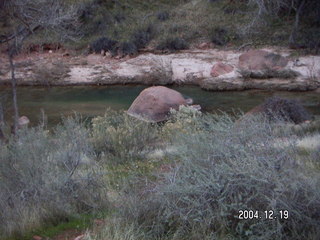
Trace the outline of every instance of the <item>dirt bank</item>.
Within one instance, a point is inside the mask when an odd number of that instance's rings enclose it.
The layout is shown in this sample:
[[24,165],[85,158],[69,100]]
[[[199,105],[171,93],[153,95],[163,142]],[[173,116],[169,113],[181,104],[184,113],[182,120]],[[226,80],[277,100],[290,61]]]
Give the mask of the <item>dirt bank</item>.
[[[215,49],[199,50],[185,50],[178,53],[166,54],[145,53],[137,56],[118,59],[95,54],[76,56],[71,56],[65,52],[58,52],[34,53],[27,55],[21,55],[15,59],[16,67],[16,75],[19,85],[50,85],[54,86],[77,85],[96,85],[129,84],[163,85],[172,84],[188,84],[197,85],[204,89],[213,90],[235,90],[256,89],[305,91],[318,89],[320,85],[320,56],[312,56],[294,57],[294,52],[287,49],[263,49],[271,53],[276,53],[286,58],[287,63],[282,72],[295,74],[291,75],[279,74],[262,76],[257,72],[253,74],[245,74],[239,63],[239,58],[245,51],[224,51]],[[0,84],[9,84],[11,75],[6,55],[0,55]],[[225,72],[213,73],[213,67],[218,64],[227,65],[230,71]]]

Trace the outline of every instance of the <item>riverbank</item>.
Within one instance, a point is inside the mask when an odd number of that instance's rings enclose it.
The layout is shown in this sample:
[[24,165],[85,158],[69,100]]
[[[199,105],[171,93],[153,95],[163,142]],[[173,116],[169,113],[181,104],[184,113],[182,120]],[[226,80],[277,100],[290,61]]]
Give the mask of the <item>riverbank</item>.
[[[34,86],[110,85],[121,84],[164,85],[174,84],[199,86],[203,89],[218,91],[256,89],[270,90],[301,91],[315,90],[320,88],[320,56],[307,56],[297,57],[294,50],[265,48],[261,50],[237,51],[232,50],[202,49],[185,50],[177,53],[164,54],[152,53],[144,53],[134,57],[116,58],[106,55],[94,54],[75,56],[65,51],[34,53],[19,56],[15,59],[16,71],[16,76],[19,85]],[[10,84],[11,75],[8,61],[5,55],[0,56],[0,85]]]

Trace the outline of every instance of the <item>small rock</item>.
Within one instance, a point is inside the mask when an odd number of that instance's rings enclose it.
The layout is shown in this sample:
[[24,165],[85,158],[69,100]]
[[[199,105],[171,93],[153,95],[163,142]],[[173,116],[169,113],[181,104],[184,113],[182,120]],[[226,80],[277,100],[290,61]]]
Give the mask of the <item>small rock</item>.
[[200,44],[199,43],[198,48],[202,50],[209,49],[213,46],[212,45],[210,42],[205,42]]
[[29,118],[25,116],[21,116],[18,120],[18,124],[19,128],[26,126],[30,123],[30,122]]
[[106,59],[107,58],[111,58],[112,56],[111,52],[110,51],[106,51],[105,54]]
[[39,236],[36,235],[31,238],[34,240],[42,240],[43,238]]
[[193,99],[192,98],[188,98],[187,97],[186,102],[188,105],[192,105],[193,103]]
[[234,67],[230,65],[222,63],[223,62],[217,62],[219,63],[214,64],[211,71],[211,76],[216,77],[229,73],[233,71]]
[[122,59],[127,60],[131,59],[130,58],[130,57],[131,56],[127,55]]
[[200,111],[201,110],[201,106],[199,105],[192,105],[190,106],[196,110]]

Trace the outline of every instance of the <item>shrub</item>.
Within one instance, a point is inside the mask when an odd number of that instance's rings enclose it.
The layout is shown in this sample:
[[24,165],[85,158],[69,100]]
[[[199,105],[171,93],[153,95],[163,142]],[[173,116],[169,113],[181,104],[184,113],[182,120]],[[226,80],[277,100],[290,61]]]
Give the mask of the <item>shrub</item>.
[[132,42],[136,45],[138,49],[145,48],[151,40],[153,36],[154,32],[153,26],[151,25],[149,25],[149,26],[145,28],[137,29],[132,35]]
[[160,44],[156,47],[157,49],[158,50],[165,50],[174,51],[188,49],[189,47],[188,43],[183,39],[178,37],[174,38],[169,38],[159,43]]
[[118,23],[120,23],[126,20],[126,18],[124,14],[120,12],[117,12],[114,16],[115,21]]
[[278,119],[282,119],[284,120],[293,122],[297,124],[301,123],[308,120],[311,120],[312,118],[310,114],[307,111],[301,104],[300,102],[296,100],[286,99],[278,97],[273,97],[266,99],[264,103],[260,106],[262,106],[262,112],[266,114],[267,118],[271,121],[277,120]]
[[157,13],[157,19],[161,21],[165,21],[169,19],[169,13],[166,11],[161,11]]
[[89,133],[78,118],[74,119],[70,118],[64,120],[63,124],[57,127],[52,134],[41,128],[24,129],[20,130],[15,138],[10,139],[9,144],[0,146],[0,159],[1,163],[0,170],[0,206],[1,210],[0,221],[0,233],[1,237],[16,235],[20,236],[24,233],[45,224],[56,223],[69,217],[76,214],[100,209],[106,206],[106,199],[105,188],[100,178],[101,172],[98,165],[94,161],[94,155],[91,147],[87,141]]
[[211,35],[211,42],[217,45],[222,46],[226,45],[229,41],[229,34],[227,30],[223,28],[219,27],[218,27],[214,29]]
[[114,51],[116,46],[118,42],[114,40],[110,39],[106,37],[101,37],[94,41],[90,44],[90,51],[97,53],[101,53],[102,50],[107,51],[115,52]]
[[128,160],[142,159],[146,153],[155,147],[154,143],[157,141],[157,126],[153,124],[144,122],[133,118],[125,113],[122,113],[109,109],[103,117],[97,117],[92,120],[92,140],[97,153],[106,156],[106,159],[114,162],[115,163],[121,163]]
[[84,2],[82,1],[78,4],[79,18],[82,23],[81,28],[86,36],[90,36],[95,33],[99,33],[103,32],[109,27],[113,25],[113,18],[109,10],[113,8],[114,2],[110,1],[100,1],[90,0]]
[[133,42],[121,42],[119,45],[118,49],[118,53],[122,56],[129,55],[134,55],[138,53],[138,50],[136,46]]
[[[320,182],[319,174],[307,167],[305,163],[300,162],[292,140],[288,139],[287,147],[276,147],[274,143],[273,126],[262,118],[254,120],[244,127],[234,127],[232,119],[226,115],[201,115],[195,120],[191,120],[180,118],[178,113],[175,123],[183,125],[183,131],[172,132],[172,138],[177,149],[172,160],[176,159],[170,171],[162,175],[154,182],[145,181],[131,182],[118,201],[120,205],[119,214],[115,216],[114,221],[108,221],[108,227],[104,229],[101,239],[117,237],[121,236],[126,239],[263,239],[315,239],[320,233],[319,227],[320,222],[318,214],[320,210],[319,199],[320,192],[318,186]],[[239,210],[249,210],[258,211],[262,219],[239,219]],[[273,211],[278,218],[271,220],[265,219],[264,211]],[[287,210],[289,214],[289,219],[279,219],[279,210]],[[111,232],[110,229],[117,229],[117,232]],[[125,229],[130,229],[130,233],[126,232]],[[280,137],[290,136],[285,134]]]

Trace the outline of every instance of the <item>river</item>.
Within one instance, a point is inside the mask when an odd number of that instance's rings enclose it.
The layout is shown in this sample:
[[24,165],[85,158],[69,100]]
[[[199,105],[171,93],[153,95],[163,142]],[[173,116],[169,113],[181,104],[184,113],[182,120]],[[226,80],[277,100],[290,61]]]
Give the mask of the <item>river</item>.
[[[18,87],[18,100],[20,115],[24,115],[28,116],[34,125],[39,121],[42,109],[47,117],[49,125],[57,124],[61,120],[61,116],[68,116],[76,112],[85,117],[91,117],[103,114],[109,107],[116,110],[127,110],[131,104],[138,95],[146,86],[120,86],[99,86],[95,87],[89,86],[65,87],[52,87],[48,88],[42,87]],[[316,115],[320,115],[320,94],[315,92],[281,92],[256,90],[221,92],[213,92],[201,90],[199,87],[189,86],[170,86],[174,89],[182,93],[185,97],[189,97],[193,98],[195,104],[200,104],[204,111],[211,112],[222,111],[231,112],[235,110],[240,110],[245,112],[264,101],[267,97],[276,96],[299,99],[306,108],[312,113]],[[12,115],[11,100],[11,89],[8,87],[0,87],[0,96],[4,96],[5,102],[4,106],[6,119],[10,120]]]

